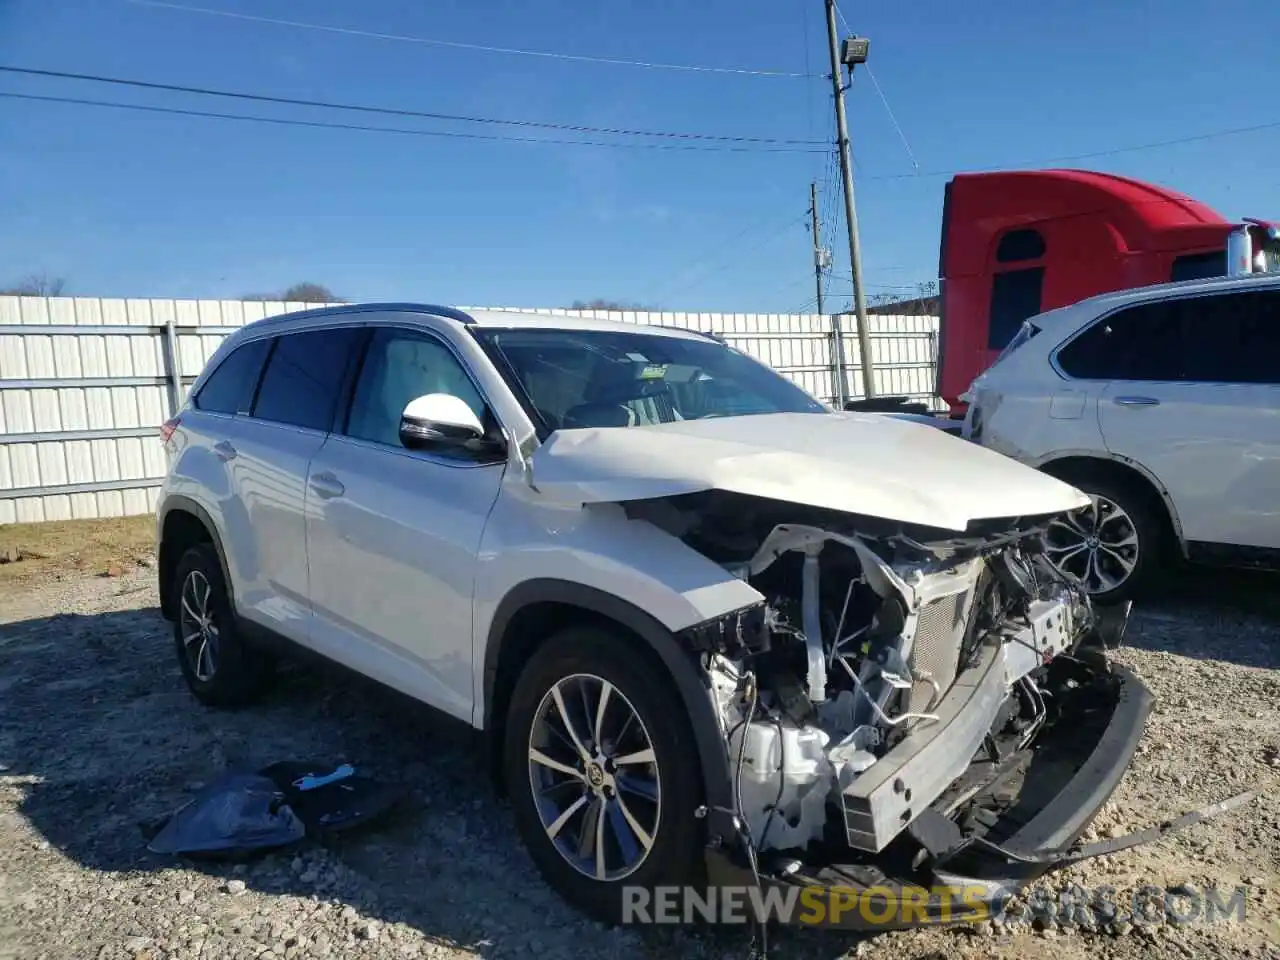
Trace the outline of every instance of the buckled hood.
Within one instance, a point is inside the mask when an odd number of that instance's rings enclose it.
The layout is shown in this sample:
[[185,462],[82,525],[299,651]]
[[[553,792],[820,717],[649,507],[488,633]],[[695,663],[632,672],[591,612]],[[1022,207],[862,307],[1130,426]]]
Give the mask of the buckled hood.
[[635,427],[585,428],[555,431],[530,457],[531,483],[545,497],[563,503],[617,502],[672,496],[714,489],[962,532],[973,520],[1051,514],[1084,507],[1089,499],[1073,486],[931,426],[873,413],[833,412],[776,414],[712,418]]

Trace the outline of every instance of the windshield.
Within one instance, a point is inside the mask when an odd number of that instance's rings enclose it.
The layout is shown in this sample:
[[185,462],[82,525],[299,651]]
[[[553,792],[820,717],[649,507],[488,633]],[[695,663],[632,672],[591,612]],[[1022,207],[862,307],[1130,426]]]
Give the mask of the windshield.
[[534,420],[547,433],[559,429],[645,425],[685,420],[788,412],[825,413],[830,409],[770,368],[716,340],[641,333],[552,329],[475,329],[475,335],[489,351]]

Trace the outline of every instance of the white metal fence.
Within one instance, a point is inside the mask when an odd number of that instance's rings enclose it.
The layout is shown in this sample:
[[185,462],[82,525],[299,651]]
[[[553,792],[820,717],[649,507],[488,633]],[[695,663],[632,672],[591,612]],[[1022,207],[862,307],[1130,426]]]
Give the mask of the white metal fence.
[[[157,428],[183,401],[187,389],[223,338],[233,329],[260,318],[318,305],[280,302],[0,297],[0,523],[116,516],[151,512],[166,463]],[[838,375],[831,317],[814,315],[615,312],[501,308],[548,315],[583,315],[720,333],[731,345],[764,361],[814,395],[831,401]],[[933,393],[936,356],[937,317],[871,317],[871,340],[877,393],[929,398]],[[860,357],[852,317],[842,317],[847,395],[861,395]]]

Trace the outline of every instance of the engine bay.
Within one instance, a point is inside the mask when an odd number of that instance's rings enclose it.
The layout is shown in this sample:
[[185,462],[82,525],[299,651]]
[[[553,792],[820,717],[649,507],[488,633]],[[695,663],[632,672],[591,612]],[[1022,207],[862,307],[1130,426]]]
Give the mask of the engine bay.
[[756,851],[801,851],[832,841],[873,856],[942,802],[954,813],[956,787],[976,752],[1025,750],[1051,716],[1055,685],[1048,674],[1056,658],[1073,652],[1093,618],[1083,588],[1056,569],[1040,549],[1043,518],[991,521],[954,534],[715,491],[627,504],[629,516],[656,524],[753,586],[765,599],[757,607],[709,625],[687,638],[703,658],[735,777],[735,805]]

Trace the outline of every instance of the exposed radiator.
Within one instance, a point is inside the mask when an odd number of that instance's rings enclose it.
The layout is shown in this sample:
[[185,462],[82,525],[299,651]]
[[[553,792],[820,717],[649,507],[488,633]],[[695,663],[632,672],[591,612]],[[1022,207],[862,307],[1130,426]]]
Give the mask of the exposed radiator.
[[[928,675],[937,685],[937,691],[944,695],[954,682],[958,668],[960,651],[972,590],[965,590],[936,599],[926,604],[918,616],[914,640],[907,663],[914,676]],[[928,682],[918,679],[909,694],[907,710],[911,712],[927,712],[936,689]]]

